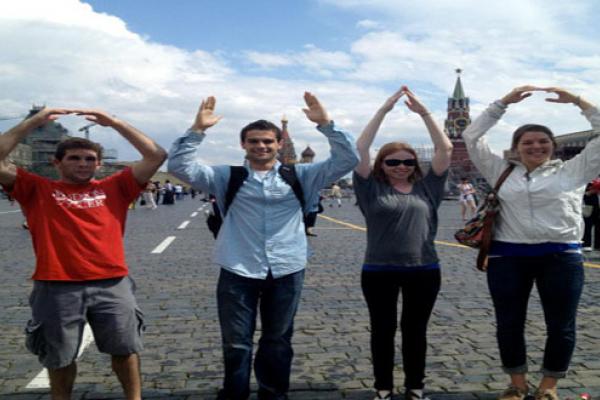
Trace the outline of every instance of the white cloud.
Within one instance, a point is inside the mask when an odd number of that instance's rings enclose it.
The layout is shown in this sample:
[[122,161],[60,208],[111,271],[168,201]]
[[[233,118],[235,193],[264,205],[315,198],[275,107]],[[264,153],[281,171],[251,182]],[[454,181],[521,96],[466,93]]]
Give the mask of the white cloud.
[[368,19],[364,19],[357,22],[356,26],[360,28],[368,29],[369,30],[378,29],[382,28],[382,24],[376,21]]
[[302,51],[279,54],[251,51],[246,51],[247,60],[265,69],[271,69],[279,67],[294,67],[304,69],[310,73],[316,73],[322,77],[330,77],[335,75],[339,71],[349,70],[353,68],[354,62],[350,55],[341,51],[325,51],[311,44],[307,44]]

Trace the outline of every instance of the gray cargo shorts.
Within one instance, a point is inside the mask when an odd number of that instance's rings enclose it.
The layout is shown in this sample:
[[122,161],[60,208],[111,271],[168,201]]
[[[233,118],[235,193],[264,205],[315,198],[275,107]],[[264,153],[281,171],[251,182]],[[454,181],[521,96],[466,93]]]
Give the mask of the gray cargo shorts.
[[46,368],[56,369],[68,366],[75,361],[82,339],[85,322],[89,322],[99,352],[115,355],[127,355],[140,352],[143,348],[141,337],[144,327],[143,315],[134,298],[135,283],[129,276],[111,279],[80,282],[46,281],[35,281],[30,298],[30,304],[32,312],[32,319],[28,321],[25,331],[26,335],[26,347],[39,358],[40,363]]

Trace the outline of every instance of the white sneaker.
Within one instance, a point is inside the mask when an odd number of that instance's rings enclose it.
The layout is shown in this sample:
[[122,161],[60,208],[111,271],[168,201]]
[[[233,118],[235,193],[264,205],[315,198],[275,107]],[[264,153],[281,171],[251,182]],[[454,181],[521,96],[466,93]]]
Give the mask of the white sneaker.
[[379,390],[378,392],[377,390],[376,397],[375,396],[374,400],[379,400],[383,399],[390,400],[392,399],[392,392],[387,390]]
[[432,400],[428,397],[424,397],[423,392],[423,390],[419,389],[412,389],[410,390],[406,390],[405,395],[405,399],[408,400]]
[[585,252],[592,252],[593,250],[593,248],[591,247],[582,247],[582,250]]

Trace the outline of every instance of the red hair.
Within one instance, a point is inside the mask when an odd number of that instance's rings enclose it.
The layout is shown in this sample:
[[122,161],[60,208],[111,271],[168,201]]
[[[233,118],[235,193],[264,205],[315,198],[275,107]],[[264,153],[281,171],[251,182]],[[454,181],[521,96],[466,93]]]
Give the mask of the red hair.
[[412,183],[421,178],[422,178],[423,174],[419,165],[417,153],[415,151],[409,144],[401,142],[390,142],[381,147],[375,159],[372,173],[375,178],[381,181],[389,183],[386,175],[383,169],[383,161],[388,156],[399,151],[404,151],[411,154],[417,162],[413,173],[409,176],[408,180]]

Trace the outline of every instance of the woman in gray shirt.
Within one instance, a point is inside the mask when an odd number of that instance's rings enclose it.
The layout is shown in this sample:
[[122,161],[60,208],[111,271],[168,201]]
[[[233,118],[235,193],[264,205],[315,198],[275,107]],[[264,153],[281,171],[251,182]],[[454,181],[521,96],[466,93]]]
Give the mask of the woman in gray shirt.
[[[361,278],[362,289],[369,309],[371,326],[371,349],[375,379],[376,399],[391,399],[393,390],[394,340],[397,324],[397,301],[401,290],[403,307],[401,322],[403,363],[405,374],[405,400],[427,399],[423,395],[426,346],[426,329],[440,286],[440,273],[438,259],[433,242],[437,229],[437,209],[443,198],[445,184],[452,151],[452,144],[433,119],[427,108],[404,86],[383,104],[365,128],[357,142],[360,161],[354,172],[354,186],[359,206],[366,220],[367,230],[367,248]],[[380,150],[371,169],[369,150],[383,119],[403,95],[407,107],[422,118],[434,144],[435,150],[430,170],[424,176],[419,166],[416,152],[408,144],[400,142],[387,143]]]

